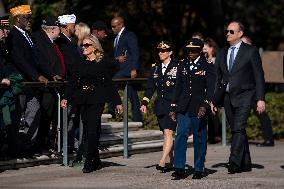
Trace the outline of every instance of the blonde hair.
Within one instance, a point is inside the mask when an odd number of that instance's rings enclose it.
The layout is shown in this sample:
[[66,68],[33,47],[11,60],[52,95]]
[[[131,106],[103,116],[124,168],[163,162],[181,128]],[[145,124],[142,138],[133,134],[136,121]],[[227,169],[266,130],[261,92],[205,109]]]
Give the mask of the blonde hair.
[[91,41],[91,43],[95,48],[94,55],[95,53],[95,59],[97,62],[101,61],[104,56],[104,51],[98,39],[92,35],[89,35],[85,36],[83,40],[87,39]]
[[75,35],[76,35],[78,42],[77,40],[77,45],[80,46],[82,45],[83,40],[86,36],[90,35],[90,27],[86,24],[82,22],[81,22],[75,25]]

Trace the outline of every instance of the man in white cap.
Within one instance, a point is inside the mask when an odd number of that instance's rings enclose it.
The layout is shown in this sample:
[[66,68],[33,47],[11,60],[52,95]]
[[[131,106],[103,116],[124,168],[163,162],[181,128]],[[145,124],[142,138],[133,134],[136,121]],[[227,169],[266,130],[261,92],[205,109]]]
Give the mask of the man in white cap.
[[[60,28],[61,31],[60,36],[55,42],[58,46],[63,55],[64,61],[66,68],[66,75],[67,81],[70,77],[72,72],[76,69],[76,65],[80,64],[82,60],[83,61],[78,48],[76,44],[72,42],[72,36],[73,36],[75,32],[75,28],[76,16],[73,14],[69,15],[63,15],[58,17],[59,24]],[[69,120],[68,127],[68,152],[72,152],[74,148],[74,131],[75,127],[74,125],[77,121],[74,120],[79,119],[79,112],[76,112],[76,107],[74,107],[71,103],[70,107],[70,111],[68,116],[72,119]]]
[[72,43],[72,38],[75,32],[75,27],[76,17],[73,13],[69,15],[63,15],[58,17],[59,24],[61,33],[60,32],[60,36],[56,41],[57,45],[58,43],[59,48],[63,55],[67,73],[66,72],[67,80],[69,76],[70,77],[72,71],[72,67],[77,63],[81,61],[81,57],[76,44]]

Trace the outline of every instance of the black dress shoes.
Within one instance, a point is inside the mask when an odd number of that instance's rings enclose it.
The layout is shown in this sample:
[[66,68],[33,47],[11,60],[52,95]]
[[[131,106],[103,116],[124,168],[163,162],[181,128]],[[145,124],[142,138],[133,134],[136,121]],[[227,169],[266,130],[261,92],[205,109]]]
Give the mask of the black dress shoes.
[[95,159],[92,163],[92,168],[94,171],[102,169],[102,165],[101,160],[95,161]]
[[227,169],[228,167],[228,173],[231,174],[240,173],[241,172],[241,168],[234,163],[229,163]]
[[187,177],[186,173],[184,169],[174,169],[176,170],[172,173],[172,177],[174,177],[176,179],[185,179]]
[[269,141],[265,141],[262,143],[260,143],[255,146],[259,147],[273,147],[274,145],[274,141],[273,140],[271,141],[267,140]]
[[203,172],[199,171],[195,171],[192,177],[192,179],[201,179],[203,176]]
[[94,170],[92,165],[92,161],[90,160],[85,160],[84,166],[82,170],[83,173],[89,173],[93,171]]

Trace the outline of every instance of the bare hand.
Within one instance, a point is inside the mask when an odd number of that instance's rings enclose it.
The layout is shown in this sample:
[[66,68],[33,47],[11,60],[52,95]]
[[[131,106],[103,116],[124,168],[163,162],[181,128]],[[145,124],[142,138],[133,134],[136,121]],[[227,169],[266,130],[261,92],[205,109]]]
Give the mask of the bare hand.
[[118,56],[114,59],[118,60],[119,63],[124,63],[126,60],[126,55],[120,55],[122,56]]
[[218,110],[218,108],[212,103],[210,103],[211,112],[212,112],[214,116]]
[[174,121],[176,121],[176,113],[174,112],[170,112],[169,114],[170,118]]
[[5,84],[9,86],[11,83],[9,79],[5,78],[3,80],[2,78],[1,84]]
[[55,75],[54,77],[53,75],[53,80],[56,81],[63,81],[63,78],[59,75]]
[[257,102],[257,107],[256,111],[260,114],[264,112],[265,110],[265,102],[261,100],[260,100],[258,101]]
[[124,113],[123,112],[123,107],[120,103],[120,105],[117,105],[116,108],[118,114]]
[[63,109],[67,108],[67,101],[68,100],[64,99],[60,101],[62,102],[60,103],[62,108],[65,108]]
[[202,118],[206,113],[206,108],[204,107],[200,107],[197,115],[198,118]]
[[48,79],[41,75],[38,77],[38,81],[41,82],[45,83],[45,86],[48,82]]
[[136,78],[137,76],[137,72],[134,68],[133,71],[132,69],[130,73],[131,77],[132,78]]
[[140,111],[143,113],[147,113],[147,107],[144,105],[143,104],[140,108]]

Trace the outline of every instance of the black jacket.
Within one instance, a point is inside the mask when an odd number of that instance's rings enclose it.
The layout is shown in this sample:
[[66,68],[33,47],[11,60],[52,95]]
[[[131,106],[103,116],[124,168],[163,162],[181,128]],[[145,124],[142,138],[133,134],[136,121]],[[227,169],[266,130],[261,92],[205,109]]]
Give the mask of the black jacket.
[[17,29],[13,27],[6,40],[6,44],[9,52],[10,58],[11,61],[16,68],[23,77],[25,79],[29,81],[37,81],[38,77],[43,74],[51,78],[55,75],[48,64],[43,61],[45,61],[36,46],[35,44],[32,48],[29,43],[22,33]]
[[197,116],[198,111],[200,107],[208,107],[208,102],[212,101],[214,92],[216,77],[215,69],[213,64],[208,63],[204,57],[200,56],[199,60],[195,63],[192,63],[187,59],[182,60],[178,68],[178,74],[177,78],[176,89],[173,101],[173,104],[176,104],[176,107],[172,108],[177,112],[185,113],[187,112],[189,116]]
[[57,75],[61,75],[62,77],[61,63],[58,54],[56,53],[54,45],[47,35],[43,30],[41,30],[34,32],[32,35],[33,40],[35,43],[40,52],[45,59],[47,64],[51,67],[52,71]]
[[[107,61],[104,59],[99,62],[85,60],[80,64],[74,70],[66,88],[64,98],[68,100],[68,101],[72,100],[76,104],[92,104],[110,102],[110,101],[116,105],[121,104],[121,100],[117,90],[113,83],[109,70],[116,64],[111,61]],[[91,87],[91,90],[85,90],[86,87]]]
[[55,42],[58,46],[63,55],[66,68],[66,75],[67,79],[71,76],[74,68],[72,67],[75,66],[77,65],[75,64],[80,64],[83,60],[81,55],[76,44],[72,43],[66,36],[61,33],[59,38],[55,40]]
[[228,47],[223,48],[217,55],[216,59],[217,79],[216,91],[214,101],[221,99],[227,85],[229,82],[229,93],[231,102],[233,106],[238,107],[244,104],[251,104],[253,97],[257,100],[264,100],[264,88],[265,84],[264,79],[264,73],[262,67],[261,59],[258,50],[254,47],[245,43],[241,43],[240,47],[236,56],[231,72],[228,71],[227,64],[227,57]]
[[178,63],[175,61],[171,60],[163,76],[162,71],[162,63],[156,64],[154,64],[149,74],[146,91],[145,90],[144,97],[142,103],[143,105],[147,105],[150,100],[152,97],[155,91],[157,92],[157,98],[155,99],[154,106],[154,111],[157,115],[161,115],[168,114],[171,110],[170,106],[173,99],[174,92],[175,88],[176,78]]

